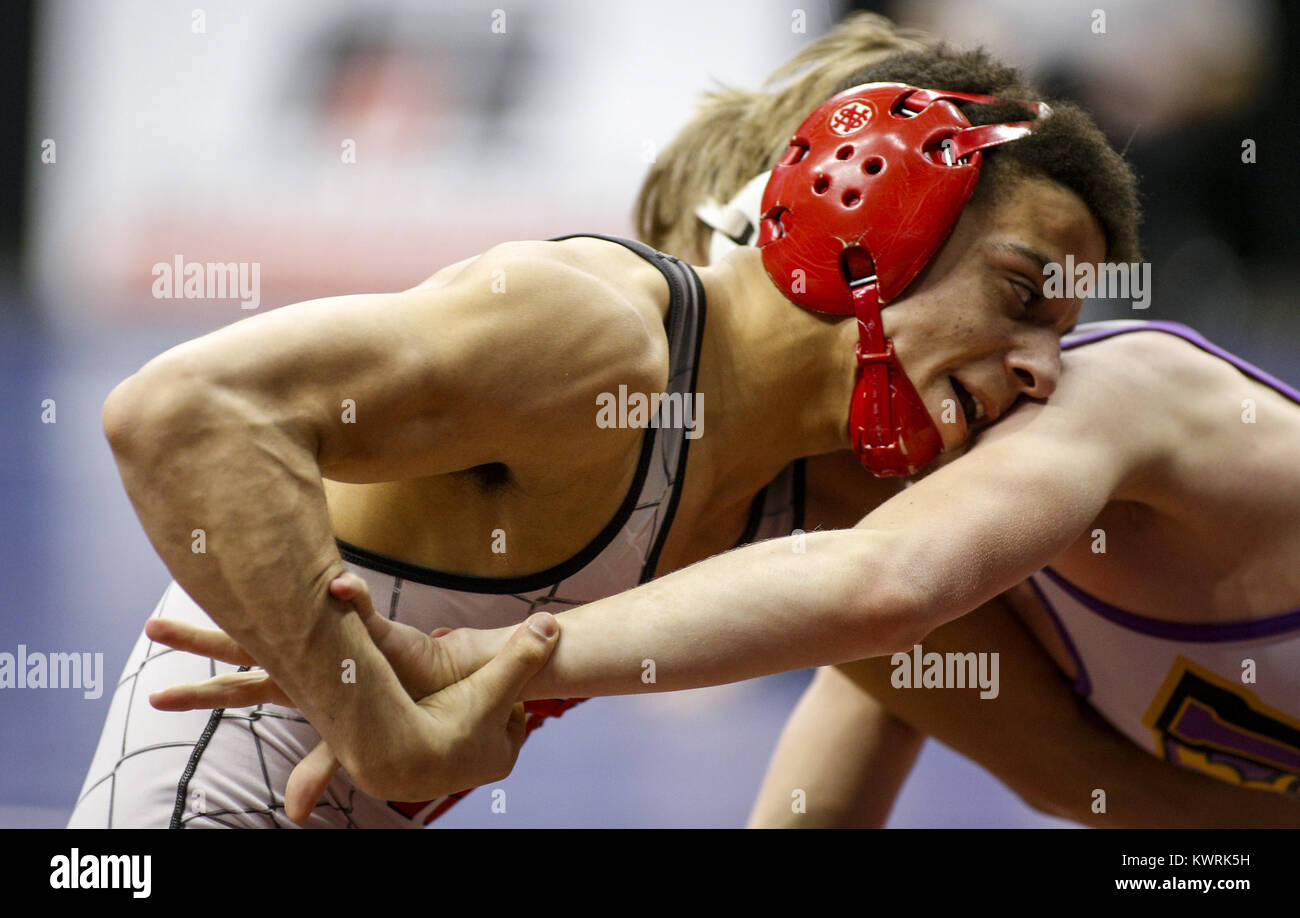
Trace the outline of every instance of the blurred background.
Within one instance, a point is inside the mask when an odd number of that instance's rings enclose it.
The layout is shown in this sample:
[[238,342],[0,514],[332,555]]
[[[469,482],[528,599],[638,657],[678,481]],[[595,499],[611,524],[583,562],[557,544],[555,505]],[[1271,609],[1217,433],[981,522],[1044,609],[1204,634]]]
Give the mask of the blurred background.
[[[1154,278],[1152,307],[1135,313],[1125,301],[1090,301],[1084,320],[1114,317],[1181,320],[1285,380],[1300,380],[1296,244],[1295,8],[1262,0],[1116,0],[1104,6],[1105,32],[1096,32],[1096,0],[961,0],[854,4],[817,0],[657,0],[652,6],[581,0],[381,0],[230,0],[206,9],[168,0],[8,0],[0,36],[5,142],[0,149],[0,418],[2,602],[0,648],[103,652],[107,687],[98,701],[71,690],[0,691],[0,826],[61,826],[72,809],[127,653],[169,577],[136,522],[99,429],[100,406],[113,385],[165,348],[247,316],[237,299],[156,299],[153,266],[160,262],[258,262],[261,310],[317,296],[404,288],[499,241],[589,231],[631,235],[630,207],[649,162],[691,114],[697,94],[719,83],[751,87],[852,8],[873,10],[965,45],[983,43],[1058,95],[1083,102],[1138,168],[1147,214],[1144,239]],[[712,690],[592,701],[535,734],[507,782],[508,813],[492,815],[487,791],[474,793],[437,822],[439,826],[742,826],[779,731],[810,675],[795,673]],[[894,810],[891,826],[1065,826],[1031,812],[983,770],[930,741]]]

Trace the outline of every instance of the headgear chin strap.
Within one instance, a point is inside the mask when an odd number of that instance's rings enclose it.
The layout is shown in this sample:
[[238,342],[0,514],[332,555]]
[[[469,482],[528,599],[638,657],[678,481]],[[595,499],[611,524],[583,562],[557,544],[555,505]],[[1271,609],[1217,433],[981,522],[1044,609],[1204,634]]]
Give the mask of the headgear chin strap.
[[[1023,137],[1033,129],[1034,121],[972,126],[953,102],[997,103],[989,96],[931,90],[895,83],[873,83],[855,87],[831,97],[803,122],[765,185],[757,243],[768,275],[787,298],[806,309],[833,315],[856,315],[859,330],[858,375],[848,417],[852,446],[863,465],[878,476],[909,475],[928,465],[943,448],[939,432],[884,334],[880,310],[904,290],[944,242],[974,190],[980,171],[982,150]],[[1043,119],[1049,112],[1043,103],[1021,103]]]

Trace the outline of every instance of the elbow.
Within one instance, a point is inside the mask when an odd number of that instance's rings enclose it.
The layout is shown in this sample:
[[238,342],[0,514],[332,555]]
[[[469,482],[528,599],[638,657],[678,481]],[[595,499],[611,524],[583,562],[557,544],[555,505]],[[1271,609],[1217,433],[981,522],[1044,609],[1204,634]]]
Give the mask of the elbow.
[[901,652],[910,654],[915,646],[920,645],[935,627],[926,614],[925,608],[902,600],[896,600],[888,615],[884,616],[884,634],[887,639],[887,646],[881,651],[881,655],[890,655]]
[[131,376],[116,385],[105,401],[102,409],[101,420],[103,432],[114,454],[118,454],[127,448],[130,434],[133,428],[132,422],[137,413],[133,405],[139,385],[135,381],[135,376]]
[[166,441],[176,432],[177,420],[194,415],[202,388],[192,374],[183,372],[156,359],[114,387],[104,402],[101,417],[101,424],[106,439],[116,459],[120,462],[129,461],[166,445]]

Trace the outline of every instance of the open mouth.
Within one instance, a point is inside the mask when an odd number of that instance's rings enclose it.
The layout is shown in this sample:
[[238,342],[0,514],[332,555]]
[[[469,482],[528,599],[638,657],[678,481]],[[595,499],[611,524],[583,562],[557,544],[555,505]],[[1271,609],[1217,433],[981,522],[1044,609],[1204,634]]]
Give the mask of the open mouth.
[[958,381],[956,377],[950,376],[949,380],[954,392],[963,411],[968,427],[985,417],[982,404],[972,396],[970,392]]

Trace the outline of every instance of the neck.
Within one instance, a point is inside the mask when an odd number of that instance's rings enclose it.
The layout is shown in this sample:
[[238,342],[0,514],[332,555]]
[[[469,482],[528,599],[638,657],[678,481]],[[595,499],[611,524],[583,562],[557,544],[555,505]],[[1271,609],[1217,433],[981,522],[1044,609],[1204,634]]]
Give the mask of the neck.
[[856,325],[850,317],[833,321],[793,305],[780,294],[765,273],[758,249],[742,249],[698,273],[705,287],[708,311],[701,357],[699,387],[704,394],[705,431],[734,446],[714,456],[715,481],[733,480],[737,486],[765,483],[795,459],[848,448],[847,418],[855,376]]

